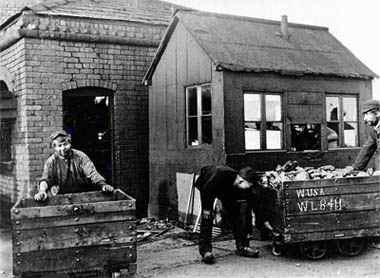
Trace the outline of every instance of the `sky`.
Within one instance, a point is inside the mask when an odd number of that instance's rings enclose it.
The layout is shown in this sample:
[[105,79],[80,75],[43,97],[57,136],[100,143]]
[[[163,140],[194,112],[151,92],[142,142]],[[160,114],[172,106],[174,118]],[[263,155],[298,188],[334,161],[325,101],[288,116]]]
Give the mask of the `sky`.
[[[166,1],[204,11],[237,15],[276,20],[280,21],[282,15],[288,15],[288,22],[328,27],[331,34],[333,35],[342,43],[360,60],[380,77],[380,0],[232,0],[166,0]],[[373,84],[373,97],[380,100],[380,79],[374,79]]]

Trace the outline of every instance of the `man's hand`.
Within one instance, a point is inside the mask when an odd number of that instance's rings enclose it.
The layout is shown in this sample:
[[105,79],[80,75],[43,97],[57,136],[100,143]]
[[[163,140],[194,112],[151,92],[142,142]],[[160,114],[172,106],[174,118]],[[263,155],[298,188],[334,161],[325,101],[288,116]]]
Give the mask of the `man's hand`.
[[34,196],[35,201],[45,201],[47,199],[47,195],[46,191],[41,191],[36,194]]
[[353,172],[354,168],[352,166],[348,166],[346,167],[345,167],[343,171],[343,175],[344,177],[351,174]]
[[102,186],[102,191],[105,192],[112,192],[114,191],[114,187],[110,185],[106,184]]

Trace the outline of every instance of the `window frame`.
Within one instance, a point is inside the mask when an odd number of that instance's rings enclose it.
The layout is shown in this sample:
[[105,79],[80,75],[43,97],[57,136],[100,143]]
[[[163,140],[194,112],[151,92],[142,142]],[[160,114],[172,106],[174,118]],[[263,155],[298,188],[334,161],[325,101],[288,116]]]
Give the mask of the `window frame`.
[[[284,118],[285,120],[284,112],[285,114],[284,103],[284,92],[256,91],[243,91],[243,115],[244,149],[245,152],[273,152],[286,151],[285,132],[285,125]],[[269,121],[276,123],[281,123],[282,126],[280,139],[281,137],[281,148],[277,149],[267,149],[267,129],[266,110],[266,96],[268,95],[280,96],[281,118],[279,121]],[[259,95],[260,101],[261,117],[261,121],[251,121],[246,121],[245,116],[245,107],[244,96],[249,94]],[[246,144],[245,127],[246,123],[256,123],[261,122],[260,127],[260,149],[246,149]]]
[[[197,148],[203,148],[212,147],[214,143],[213,132],[213,121],[212,92],[212,88],[211,83],[201,83],[203,84],[191,85],[185,87],[185,113],[186,135],[186,147],[190,149]],[[211,140],[211,144],[203,143],[203,135],[202,118],[205,117],[211,117],[211,133],[212,137]],[[189,116],[188,95],[188,91],[196,87],[197,93],[197,98],[196,96],[197,104],[197,111],[196,115]],[[202,107],[202,88],[209,87],[211,101],[211,108],[209,114],[203,114]],[[190,133],[189,126],[189,118],[197,118],[197,134],[199,145],[191,145],[190,139],[189,137]]]
[[[359,118],[359,98],[358,94],[338,93],[325,93],[324,102],[325,109],[324,110],[326,120],[325,124],[326,132],[327,132],[328,123],[338,123],[339,127],[339,131],[338,138],[339,145],[335,148],[328,149],[327,135],[326,138],[326,145],[327,151],[337,150],[346,148],[351,149],[360,147],[360,141]],[[356,116],[357,122],[356,120],[357,138],[357,146],[345,146],[344,123],[347,122],[354,122],[352,121],[344,121],[344,98],[354,98],[356,101]],[[332,121],[328,121],[327,108],[326,110],[327,104],[327,97],[337,97],[338,99],[339,111],[338,120]]]

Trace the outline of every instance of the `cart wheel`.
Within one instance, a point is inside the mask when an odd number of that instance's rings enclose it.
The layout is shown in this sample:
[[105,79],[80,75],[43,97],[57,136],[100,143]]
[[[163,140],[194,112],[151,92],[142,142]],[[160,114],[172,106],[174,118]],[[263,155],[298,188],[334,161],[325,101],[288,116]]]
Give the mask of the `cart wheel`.
[[326,242],[320,241],[316,242],[304,242],[300,244],[300,248],[301,252],[305,257],[309,259],[316,260],[323,258],[327,252],[327,246]]
[[360,238],[352,238],[350,239],[346,239],[338,240],[337,243],[337,247],[340,253],[344,255],[351,256],[355,256],[360,254],[364,249],[366,245],[366,241],[364,239]]

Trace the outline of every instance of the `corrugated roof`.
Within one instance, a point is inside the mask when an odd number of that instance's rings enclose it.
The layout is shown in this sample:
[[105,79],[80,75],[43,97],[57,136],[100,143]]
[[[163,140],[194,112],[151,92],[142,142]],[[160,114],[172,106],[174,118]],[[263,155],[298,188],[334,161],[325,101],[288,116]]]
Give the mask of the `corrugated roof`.
[[[279,36],[280,31],[280,21],[276,21],[195,11],[178,11],[171,25],[176,25],[178,19],[183,24],[219,68],[235,71],[270,72],[277,72],[287,74],[307,74],[330,75],[357,78],[371,78],[378,76],[358,59],[324,27],[288,23],[291,36],[288,40]],[[171,34],[168,31],[163,39],[158,52],[145,78],[150,78],[159,59]],[[168,30],[174,30],[175,26],[171,26]]]

